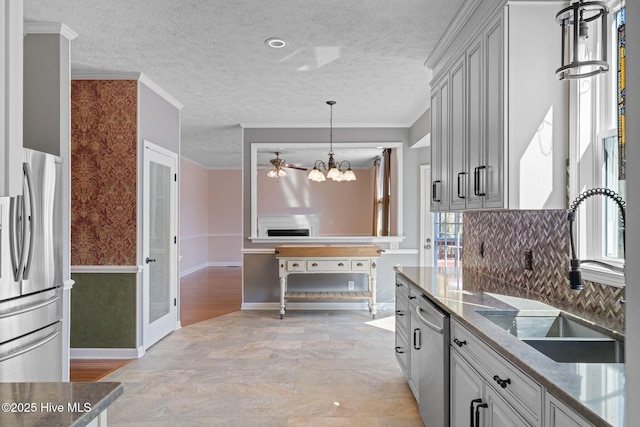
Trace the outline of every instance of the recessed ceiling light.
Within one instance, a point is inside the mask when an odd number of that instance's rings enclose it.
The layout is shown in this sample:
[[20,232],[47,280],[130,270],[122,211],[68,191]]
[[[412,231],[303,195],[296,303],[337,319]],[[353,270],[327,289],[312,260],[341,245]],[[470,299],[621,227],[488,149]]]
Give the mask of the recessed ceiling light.
[[270,47],[278,49],[282,48],[286,46],[286,41],[282,39],[274,37],[265,40],[265,44]]

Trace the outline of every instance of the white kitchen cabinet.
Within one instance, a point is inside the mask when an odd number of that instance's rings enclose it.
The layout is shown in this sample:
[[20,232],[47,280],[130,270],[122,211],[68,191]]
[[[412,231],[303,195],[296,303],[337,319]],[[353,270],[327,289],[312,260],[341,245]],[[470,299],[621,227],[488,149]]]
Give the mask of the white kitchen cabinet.
[[545,398],[545,427],[593,427],[593,425],[584,419],[550,393],[546,393]]
[[396,279],[396,290],[395,301],[396,305],[395,318],[395,346],[396,358],[406,378],[409,378],[410,349],[408,339],[409,333],[408,334],[410,318],[409,307],[409,284],[399,279]]
[[[473,378],[469,373],[463,374],[454,372],[454,354],[463,359],[469,365],[465,365],[459,360],[455,361],[455,370],[462,369],[466,366],[474,366],[473,370],[484,382],[483,396],[473,398],[481,398],[483,402],[478,402],[475,406],[487,404],[479,408],[480,418],[486,420],[485,424],[481,423],[478,427],[506,425],[504,426],[542,426],[542,404],[543,388],[532,379],[522,372],[484,343],[476,336],[452,318],[451,325],[451,355],[451,416],[459,420],[463,418],[465,404],[467,415],[470,408],[468,391],[456,391],[461,385],[467,387],[470,380],[462,380],[466,377]],[[455,426],[464,424],[451,424]]]
[[458,354],[454,350],[450,354],[450,403],[451,407],[450,412],[450,422],[452,427],[465,427],[474,426],[475,406],[483,401],[484,393],[484,381],[476,371]]
[[522,419],[509,403],[484,380],[479,373],[466,362],[456,351],[451,351],[451,369],[450,373],[451,385],[451,411],[450,418],[452,427],[465,427],[469,426],[478,427],[526,427],[531,425]]
[[[426,63],[433,70],[431,111],[432,117],[432,211],[462,211],[471,209],[504,208],[519,209],[564,208],[566,141],[566,89],[554,76],[559,49],[556,38],[558,29],[553,17],[561,4],[557,2],[539,2],[482,0],[463,10],[474,17],[454,22]],[[534,26],[536,37],[531,37]]]
[[408,371],[408,381],[411,389],[417,402],[420,403],[420,375],[422,371],[420,364],[421,364],[421,356],[420,352],[422,344],[422,333],[419,327],[420,325],[416,312],[417,303],[416,302],[416,295],[409,294],[409,304],[410,316],[409,320],[410,328],[409,336],[410,348],[410,352],[409,359],[410,367]]
[[450,183],[448,162],[449,158],[449,80],[446,78],[436,86],[432,88],[431,104],[432,126],[431,163],[432,188],[431,211],[449,211],[449,191]]

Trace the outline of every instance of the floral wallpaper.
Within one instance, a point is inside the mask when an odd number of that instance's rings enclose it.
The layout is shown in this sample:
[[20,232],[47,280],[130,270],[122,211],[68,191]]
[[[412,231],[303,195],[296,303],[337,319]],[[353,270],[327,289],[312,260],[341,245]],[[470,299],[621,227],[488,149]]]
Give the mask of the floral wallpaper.
[[136,265],[137,150],[137,80],[72,80],[71,86],[71,265]]

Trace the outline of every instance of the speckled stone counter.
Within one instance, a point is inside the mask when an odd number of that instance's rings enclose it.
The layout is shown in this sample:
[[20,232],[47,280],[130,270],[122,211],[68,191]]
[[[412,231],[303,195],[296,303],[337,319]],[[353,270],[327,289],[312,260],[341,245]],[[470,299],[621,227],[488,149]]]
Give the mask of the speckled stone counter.
[[[455,268],[429,268],[396,266],[396,272],[422,290],[425,295],[468,329],[478,336],[496,351],[585,418],[596,425],[622,426],[624,414],[624,363],[558,363],[539,352],[489,320],[479,313],[488,310],[524,310],[533,311],[548,310],[552,316],[555,308],[539,302],[522,298],[522,295],[509,295],[508,287],[500,294],[483,291],[483,281],[491,281],[489,276],[479,276],[473,272]],[[597,327],[604,324],[591,317],[588,322]],[[623,338],[620,331],[612,332]],[[470,291],[465,288],[465,279],[469,287]]]
[[121,383],[109,382],[85,383],[61,383],[0,383],[0,402],[2,406],[0,413],[0,425],[4,427],[21,426],[39,426],[56,427],[69,426],[78,427],[85,426],[105,410],[116,399],[124,392]]

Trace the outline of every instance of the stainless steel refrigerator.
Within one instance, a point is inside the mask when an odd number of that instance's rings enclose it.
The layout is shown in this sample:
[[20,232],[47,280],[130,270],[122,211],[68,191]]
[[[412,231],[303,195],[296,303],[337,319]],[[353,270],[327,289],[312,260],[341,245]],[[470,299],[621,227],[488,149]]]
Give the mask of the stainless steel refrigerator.
[[58,157],[25,148],[23,168],[23,194],[15,197],[0,197],[0,382],[15,382],[62,381],[62,264],[61,181],[60,177],[61,163]]

